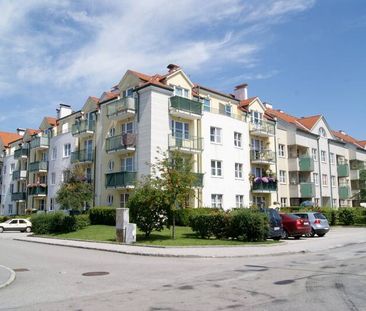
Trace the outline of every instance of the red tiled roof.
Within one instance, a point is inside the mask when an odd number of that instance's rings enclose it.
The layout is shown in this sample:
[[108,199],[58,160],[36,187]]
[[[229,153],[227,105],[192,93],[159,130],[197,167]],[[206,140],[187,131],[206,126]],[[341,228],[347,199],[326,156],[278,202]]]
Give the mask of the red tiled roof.
[[57,124],[57,119],[53,117],[46,117],[46,120],[49,125],[54,126]]
[[356,145],[357,147],[361,147],[363,148],[366,146],[362,144],[362,140],[361,142],[356,139],[353,137],[343,132],[339,131],[332,131],[332,134],[342,141]]
[[290,123],[303,130],[307,130],[307,129],[304,125],[299,122],[298,123],[298,118],[288,114],[282,111],[269,108],[267,108],[266,112],[273,117],[275,117],[284,121],[285,122]]
[[17,134],[17,133],[4,132],[0,132],[0,139],[5,147],[9,147],[8,146],[10,143],[19,139],[23,137],[22,136]]
[[253,97],[243,100],[240,101],[240,106],[244,108],[247,108],[254,100],[258,98],[259,97]]
[[361,146],[365,148],[366,146],[366,141],[365,140],[363,141],[358,141],[358,142]]
[[94,102],[98,103],[99,102],[99,98],[98,98],[94,96],[92,96],[88,97],[94,101]]
[[316,115],[314,116],[299,118],[296,120],[303,125],[308,129],[311,130],[319,119],[323,116],[320,115]]
[[195,92],[196,96],[198,96],[198,89],[201,88],[216,94],[220,95],[234,99],[236,98],[231,94],[224,93],[208,87],[195,83],[194,82],[193,90],[192,88],[192,93]]

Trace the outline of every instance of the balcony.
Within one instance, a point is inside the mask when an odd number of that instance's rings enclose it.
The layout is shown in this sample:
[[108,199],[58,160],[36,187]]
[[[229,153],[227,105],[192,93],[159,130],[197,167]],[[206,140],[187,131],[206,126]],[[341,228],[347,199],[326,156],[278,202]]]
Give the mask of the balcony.
[[90,135],[94,134],[96,124],[95,120],[81,120],[72,125],[72,135],[81,137]]
[[12,180],[14,181],[19,180],[26,179],[27,175],[27,171],[25,170],[16,170],[18,171],[13,171],[12,176]]
[[200,153],[203,149],[203,139],[202,137],[198,137],[190,136],[186,138],[170,134],[168,138],[168,144],[169,150],[179,150],[180,152],[189,153]]
[[49,146],[49,138],[46,136],[40,136],[42,137],[36,136],[30,143],[30,148],[33,149],[47,149]]
[[26,192],[18,192],[16,193],[12,193],[11,198],[11,200],[16,202],[19,201],[25,201],[26,199]]
[[272,181],[267,178],[268,177],[264,177],[262,178],[258,177],[254,179],[252,186],[252,193],[267,193],[276,192],[277,190],[277,181]]
[[39,197],[45,197],[47,194],[47,188],[46,186],[42,186],[38,185],[40,186],[30,186],[28,189],[28,195]]
[[304,155],[299,157],[299,171],[302,172],[310,172],[314,171],[314,162],[313,158],[307,155]]
[[203,186],[203,180],[204,174],[202,173],[193,173],[195,177],[195,181],[193,182],[193,186],[198,188],[202,188]]
[[337,165],[337,171],[338,177],[348,177],[349,175],[349,167],[348,163],[341,163]]
[[19,148],[14,151],[14,159],[25,158],[27,158],[29,150],[28,148]]
[[364,169],[363,169],[359,171],[359,179],[365,181],[366,181],[366,170]]
[[135,116],[136,106],[136,102],[134,97],[126,97],[115,101],[108,104],[107,105],[107,117],[111,120],[117,120],[115,121],[124,120]]
[[315,184],[312,182],[300,182],[300,194],[301,198],[311,198],[315,197]]
[[33,162],[29,164],[29,172],[47,172],[47,162],[43,161],[38,161],[40,162]]
[[273,137],[275,134],[275,125],[265,121],[260,122],[262,123],[250,123],[250,134],[255,136],[262,137]]
[[117,172],[115,173],[110,173],[106,174],[106,188],[130,188],[134,187],[135,182],[137,173],[135,172]]
[[351,180],[351,186],[352,190],[366,190],[366,180],[362,180],[360,179],[358,180]]
[[92,150],[80,150],[71,153],[71,163],[89,163],[93,162],[94,158],[94,155]]
[[350,196],[350,189],[348,185],[340,185],[338,189],[339,191],[338,190],[339,195],[339,199],[345,200],[349,198]]
[[174,96],[170,98],[170,114],[180,118],[189,119],[191,120],[200,119],[202,115],[202,103],[201,103],[197,101],[190,100],[190,99],[178,96]]
[[276,161],[275,152],[270,150],[251,150],[250,159],[251,157],[251,162],[254,164],[266,164],[270,165],[275,163]]
[[130,133],[124,133],[126,134],[115,135],[117,136],[108,137],[106,140],[106,152],[109,153],[115,152],[122,153],[126,153],[133,152],[135,151],[136,141],[136,134]]

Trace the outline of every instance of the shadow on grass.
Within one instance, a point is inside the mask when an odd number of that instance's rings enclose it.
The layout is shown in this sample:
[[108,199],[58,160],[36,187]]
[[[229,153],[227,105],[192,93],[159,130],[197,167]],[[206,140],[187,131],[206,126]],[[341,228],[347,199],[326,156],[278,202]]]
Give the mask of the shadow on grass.
[[151,233],[150,236],[146,238],[145,235],[146,234],[138,234],[137,233],[136,238],[138,242],[155,241],[164,241],[172,239],[170,235],[165,235],[157,233]]

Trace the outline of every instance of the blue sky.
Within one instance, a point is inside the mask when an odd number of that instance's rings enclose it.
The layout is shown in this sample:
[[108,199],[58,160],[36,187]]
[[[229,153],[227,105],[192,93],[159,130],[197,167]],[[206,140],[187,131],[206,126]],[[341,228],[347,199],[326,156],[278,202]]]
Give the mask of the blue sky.
[[89,95],[100,96],[102,92],[117,83],[128,68],[148,73],[164,73],[168,63],[178,63],[188,73],[193,81],[231,93],[235,85],[245,82],[249,83],[249,94],[297,116],[324,114],[329,124],[336,130],[341,129],[360,139],[366,139],[366,134],[362,126],[366,112],[366,93],[365,80],[366,58],[366,4],[364,0],[221,0],[199,1],[195,0],[113,1],[50,1],[46,0],[12,1],[0,1],[0,108],[0,130],[11,131],[18,127],[37,128],[45,115],[53,116],[59,103],[68,103],[76,110],[80,109]]

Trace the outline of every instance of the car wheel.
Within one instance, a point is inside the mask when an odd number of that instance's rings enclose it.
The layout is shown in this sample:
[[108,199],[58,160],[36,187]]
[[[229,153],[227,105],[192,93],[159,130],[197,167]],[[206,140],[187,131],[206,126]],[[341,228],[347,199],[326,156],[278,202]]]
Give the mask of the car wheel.
[[295,241],[296,240],[298,240],[302,237],[298,235],[296,236],[294,236]]
[[314,229],[312,228],[310,235],[312,237],[316,236],[314,235],[316,234]]
[[28,227],[24,230],[28,233],[32,232],[31,231],[31,228],[29,227]]
[[321,234],[318,233],[317,235],[320,237],[324,237],[325,235],[325,233],[321,233]]
[[280,237],[273,237],[272,239],[275,241],[278,241],[282,238]]
[[284,239],[288,239],[289,235],[287,231],[285,230],[283,230],[282,238]]
[[4,228],[2,227],[0,227],[0,232],[1,234],[4,230]]

